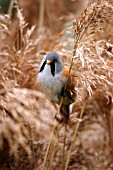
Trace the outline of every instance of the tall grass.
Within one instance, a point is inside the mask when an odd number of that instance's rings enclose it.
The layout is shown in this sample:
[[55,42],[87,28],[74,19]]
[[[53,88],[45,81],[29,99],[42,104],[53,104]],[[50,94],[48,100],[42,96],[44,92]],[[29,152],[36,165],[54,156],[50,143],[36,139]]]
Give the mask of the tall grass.
[[[54,125],[55,115],[58,110],[49,100],[45,98],[44,94],[40,92],[40,88],[37,83],[37,76],[40,60],[41,62],[43,56],[48,50],[43,51],[45,46],[44,42],[50,45],[47,49],[56,50],[60,53],[64,63],[69,66],[73,55],[73,66],[72,68],[75,81],[75,89],[77,96],[66,129],[64,124],[57,123],[57,127],[52,135],[51,146],[46,161],[45,169],[75,169],[79,170],[86,169],[90,170],[95,169],[111,170],[113,167],[112,157],[113,159],[113,137],[112,132],[113,128],[113,114],[112,116],[113,108],[112,99],[113,93],[113,31],[112,27],[113,21],[113,1],[101,0],[97,1],[91,0],[87,8],[79,17],[74,19],[73,24],[71,28],[67,28],[68,32],[74,31],[74,38],[66,38],[66,42],[63,42],[61,35],[67,31],[62,30],[62,33],[57,34],[56,39],[51,39],[52,44],[48,39],[48,36],[45,31],[40,35],[36,27],[32,26],[30,29],[24,18],[22,10],[17,9],[17,15],[14,22],[9,15],[0,15],[0,69],[1,67],[0,76],[0,150],[0,169],[35,169],[39,170],[42,169],[44,159],[47,149],[50,136]],[[13,23],[17,23],[15,32],[13,35],[11,29]],[[71,43],[73,42],[73,49],[70,51],[65,48]]]

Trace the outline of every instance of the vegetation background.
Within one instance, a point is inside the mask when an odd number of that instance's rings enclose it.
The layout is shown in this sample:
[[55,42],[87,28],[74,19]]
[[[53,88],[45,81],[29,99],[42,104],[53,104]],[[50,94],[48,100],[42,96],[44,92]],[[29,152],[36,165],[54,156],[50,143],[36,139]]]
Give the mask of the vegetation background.
[[[75,17],[76,5],[73,0],[61,0],[63,1],[50,0],[46,1],[42,0],[29,0],[25,1],[21,0],[16,1],[0,0],[1,7],[0,24],[0,170],[49,170],[56,169],[61,170],[65,169],[74,170],[113,170],[113,0],[90,0],[88,6],[79,17]],[[74,74],[76,95],[76,100],[73,106],[68,125],[55,123],[55,115],[58,111],[58,106],[55,107],[44,95],[37,84],[37,76],[39,64],[43,57],[48,51],[57,51],[61,56],[65,65],[70,65],[73,57],[74,61],[72,69]],[[47,150],[49,147],[49,153]]]

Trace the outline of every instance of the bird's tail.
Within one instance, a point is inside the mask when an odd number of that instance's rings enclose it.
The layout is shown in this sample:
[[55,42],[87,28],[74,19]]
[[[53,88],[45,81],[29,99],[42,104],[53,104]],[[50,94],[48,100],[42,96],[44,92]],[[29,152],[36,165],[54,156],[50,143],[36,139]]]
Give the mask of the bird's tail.
[[69,118],[70,114],[70,105],[66,105],[62,104],[60,112],[62,116],[62,118],[65,123],[68,123]]
[[74,103],[75,99],[75,95],[73,94],[71,94],[71,92],[67,90],[62,89],[61,96],[62,97],[63,97],[62,105],[61,106],[60,111],[60,115],[56,114],[58,115],[55,116],[56,118],[59,122],[63,122],[68,123],[69,118],[71,113],[72,113],[72,109],[73,105],[72,104]]

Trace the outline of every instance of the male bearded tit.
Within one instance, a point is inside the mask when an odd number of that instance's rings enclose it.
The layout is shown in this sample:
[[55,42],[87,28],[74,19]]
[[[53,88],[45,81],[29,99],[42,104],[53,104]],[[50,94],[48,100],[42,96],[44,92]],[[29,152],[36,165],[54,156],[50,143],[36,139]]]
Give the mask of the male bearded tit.
[[[63,97],[63,101],[61,107],[60,112],[62,116],[62,118],[60,118],[56,116],[56,119],[59,121],[63,121],[67,122],[69,118],[69,106],[74,102],[75,96],[74,84],[73,79],[74,81],[73,76],[69,75],[69,77],[68,77],[69,69],[66,65],[66,67],[63,67],[62,61],[59,54],[56,52],[49,52],[48,54],[44,56],[43,60],[41,61],[40,68],[38,75],[38,82],[41,87],[42,90],[51,101],[55,103],[60,104],[61,100],[62,96]],[[65,88],[65,83],[67,82],[67,78],[68,80],[68,81],[66,89]]]

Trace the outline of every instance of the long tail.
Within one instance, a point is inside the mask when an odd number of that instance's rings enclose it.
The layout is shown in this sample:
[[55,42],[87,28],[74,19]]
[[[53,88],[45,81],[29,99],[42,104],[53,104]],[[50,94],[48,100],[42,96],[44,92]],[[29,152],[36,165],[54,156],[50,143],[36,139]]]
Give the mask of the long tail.
[[69,105],[62,104],[60,111],[60,114],[56,114],[55,117],[58,122],[61,123],[63,122],[68,123],[69,118],[71,113],[72,113],[73,104]]
[[60,111],[63,118],[63,121],[67,123],[69,119],[70,113],[70,108],[69,110],[70,105],[66,105],[62,104],[61,109]]

